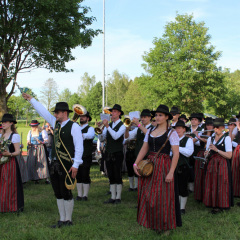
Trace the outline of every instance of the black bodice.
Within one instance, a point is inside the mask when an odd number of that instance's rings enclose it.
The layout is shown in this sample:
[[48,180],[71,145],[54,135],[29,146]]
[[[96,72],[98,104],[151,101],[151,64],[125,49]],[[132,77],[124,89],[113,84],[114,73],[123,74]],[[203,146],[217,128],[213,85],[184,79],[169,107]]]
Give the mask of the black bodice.
[[[15,148],[12,142],[9,144],[8,143],[9,152],[11,153],[15,152]],[[11,133],[8,140],[12,141],[12,137],[14,133]]]
[[[165,142],[166,142],[169,131],[169,130],[167,131],[162,135],[158,137],[153,137],[151,136],[151,132],[150,132],[148,140],[149,146],[149,151],[152,152],[158,152],[159,150]],[[169,141],[168,141],[165,146],[161,151],[160,153],[170,154],[171,146]]]

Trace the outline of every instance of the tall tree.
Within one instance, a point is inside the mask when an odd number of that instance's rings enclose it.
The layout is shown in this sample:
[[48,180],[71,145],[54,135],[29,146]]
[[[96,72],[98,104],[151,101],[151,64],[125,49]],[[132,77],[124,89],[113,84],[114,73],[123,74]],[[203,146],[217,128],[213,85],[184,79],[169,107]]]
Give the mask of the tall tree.
[[[0,60],[9,71],[10,75],[13,75],[17,80],[17,74],[23,70],[31,70],[32,68],[43,67],[53,71],[69,71],[64,64],[74,59],[70,50],[78,46],[85,48],[91,45],[93,39],[100,31],[89,28],[95,18],[88,15],[90,8],[80,5],[84,0],[49,0],[39,1],[27,0],[23,1],[13,0],[0,0],[0,27],[1,31],[0,42]],[[0,68],[0,117],[7,109],[7,102],[14,91],[15,83],[8,94],[6,89],[10,82],[10,78],[5,68]]]
[[58,98],[58,87],[57,83],[52,79],[54,78],[48,78],[50,79],[46,80],[43,86],[41,92],[40,90],[41,95],[40,97],[41,101],[46,107],[49,110],[54,106]]
[[174,105],[179,106],[183,112],[203,111],[203,100],[207,98],[210,94],[215,94],[213,90],[217,85],[221,86],[222,83],[217,81],[223,79],[218,76],[222,73],[216,66],[216,62],[220,56],[220,52],[214,50],[214,48],[211,44],[208,29],[203,22],[196,23],[193,19],[193,15],[181,15],[177,14],[175,21],[167,23],[165,27],[165,31],[162,38],[155,38],[153,42],[154,46],[151,50],[142,57],[146,63],[142,65],[147,73],[147,75],[141,77],[139,82],[146,95],[152,95],[151,98],[155,100],[155,107],[160,103],[164,103],[171,107]]
[[67,88],[65,88],[65,89],[61,91],[61,92],[58,96],[58,101],[61,102],[69,102],[70,99],[72,94],[70,90]]
[[91,78],[87,72],[85,72],[83,77],[81,77],[81,83],[79,87],[78,88],[78,92],[79,96],[84,99],[85,98],[86,98],[89,93],[94,85],[96,84],[96,80],[94,74]]

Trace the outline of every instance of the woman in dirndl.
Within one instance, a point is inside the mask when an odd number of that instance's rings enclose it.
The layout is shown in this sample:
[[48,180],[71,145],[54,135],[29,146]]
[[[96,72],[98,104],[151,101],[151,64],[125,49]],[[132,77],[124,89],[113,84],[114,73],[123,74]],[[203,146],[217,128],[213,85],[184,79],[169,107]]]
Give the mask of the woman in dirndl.
[[[135,173],[139,176],[138,195],[138,209],[137,220],[139,224],[145,227],[150,228],[159,232],[175,229],[177,226],[181,226],[181,216],[180,212],[178,191],[175,191],[177,186],[174,175],[175,169],[176,168],[179,156],[179,138],[175,130],[168,129],[168,120],[172,120],[172,116],[169,111],[168,107],[164,105],[160,105],[157,110],[152,112],[155,117],[158,126],[149,129],[145,136],[143,145],[133,166]],[[144,158],[149,150],[148,160],[150,158],[154,165],[152,176],[146,177],[141,177],[138,172],[139,169],[137,164]],[[160,153],[156,157],[156,153],[163,147]],[[170,157],[170,153],[171,149],[173,154],[172,159]]]
[[[18,163],[16,158],[20,153],[20,137],[16,130],[15,125],[17,123],[12,114],[3,114],[2,123],[2,134],[0,134],[1,150],[0,157],[1,161],[0,168],[0,212],[15,212],[22,211],[24,206],[24,201],[23,188]],[[2,143],[5,142],[6,144]],[[2,146],[5,145],[5,147]],[[2,149],[5,148],[5,150]]]
[[[205,164],[200,160],[196,160],[195,162],[194,171],[194,177],[195,175],[194,182],[194,199],[201,202],[203,199],[205,183],[205,177],[206,169],[207,165]],[[207,139],[212,136],[213,132],[214,134],[213,119],[210,117],[206,117],[208,118],[205,118],[204,130],[205,131],[198,135],[196,132],[197,139],[198,138],[201,142],[200,141],[201,150],[198,152],[197,157],[204,158],[205,147],[207,142]],[[204,137],[202,136],[206,136],[206,138]]]
[[36,120],[32,120],[30,124],[31,128],[31,129],[28,134],[27,138],[28,148],[28,156],[27,160],[28,174],[29,180],[31,180],[35,181],[35,184],[38,184],[40,179],[46,179],[46,183],[48,183],[48,179],[49,175],[47,161],[46,149],[45,148],[44,143],[46,143],[48,139],[48,135],[44,129],[43,131],[39,125],[40,123]]
[[208,157],[209,161],[207,167],[205,181],[205,186],[203,202],[207,207],[211,207],[213,208],[211,212],[212,214],[221,213],[224,209],[228,209],[233,205],[232,184],[230,162],[232,155],[232,148],[231,137],[227,136],[223,132],[225,128],[224,119],[222,118],[216,118],[214,121],[214,129],[215,135],[209,138],[207,142],[205,155],[205,157],[209,149],[210,151]]

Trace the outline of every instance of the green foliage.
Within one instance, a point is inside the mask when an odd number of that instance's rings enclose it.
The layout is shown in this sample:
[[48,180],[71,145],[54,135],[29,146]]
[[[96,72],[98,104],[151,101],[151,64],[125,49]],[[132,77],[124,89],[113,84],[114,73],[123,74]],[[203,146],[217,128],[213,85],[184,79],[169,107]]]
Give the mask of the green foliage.
[[83,77],[81,77],[81,83],[79,87],[78,88],[78,93],[81,97],[82,99],[86,98],[89,93],[94,85],[96,84],[96,81],[95,76],[89,76],[87,72],[85,72]]
[[67,88],[65,88],[58,96],[58,102],[69,102],[70,99],[72,95],[70,90]]
[[153,42],[154,48],[144,55],[143,58],[146,63],[142,65],[148,74],[146,76],[142,76],[139,80],[139,84],[143,92],[147,95],[149,94],[149,89],[152,88],[151,95],[151,101],[155,101],[155,107],[161,103],[167,104],[169,106],[178,105],[183,112],[198,112],[203,110],[203,106],[202,101],[212,94],[215,94],[213,90],[216,85],[222,83],[217,81],[222,78],[219,77],[220,72],[216,66],[216,62],[220,56],[220,52],[214,52],[214,48],[210,42],[210,35],[206,33],[208,30],[203,22],[197,23],[193,20],[193,15],[177,15],[175,21],[168,23],[165,27],[165,32],[162,38],[155,38]]

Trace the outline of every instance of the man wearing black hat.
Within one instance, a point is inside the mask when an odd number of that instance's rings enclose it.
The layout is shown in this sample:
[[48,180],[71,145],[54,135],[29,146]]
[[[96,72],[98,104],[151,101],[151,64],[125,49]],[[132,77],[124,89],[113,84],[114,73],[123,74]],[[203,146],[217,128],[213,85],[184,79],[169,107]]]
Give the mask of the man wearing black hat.
[[136,126],[138,127],[131,131],[130,130],[130,126],[126,128],[126,130],[124,136],[124,140],[127,142],[132,141],[130,140],[136,139],[136,141],[134,153],[134,157],[128,158],[127,159],[126,163],[128,171],[129,182],[130,186],[129,191],[135,191],[137,190],[138,182],[138,178],[135,173],[134,175],[133,165],[142,146],[145,135],[150,127],[152,126],[151,124],[151,120],[152,116],[151,111],[148,109],[143,109],[143,110],[140,115],[142,124],[141,125],[139,121],[137,118],[133,118],[132,123]]
[[179,109],[178,108],[178,107],[173,106],[170,111],[170,113],[171,113],[173,118],[171,124],[172,127],[175,126],[175,125],[177,122],[181,113]]
[[90,186],[91,181],[90,176],[90,169],[92,161],[92,153],[93,141],[95,134],[94,128],[89,126],[88,124],[92,119],[88,111],[85,115],[80,115],[80,126],[82,133],[83,141],[83,145],[84,149],[82,158],[83,162],[83,164],[79,166],[77,176],[77,187],[78,195],[76,199],[76,200],[81,201],[87,201],[88,199],[88,194]]
[[73,112],[69,108],[67,102],[58,102],[55,107],[54,116],[40,103],[31,96],[29,94],[23,93],[23,97],[30,102],[35,109],[54,129],[54,139],[52,147],[52,162],[50,168],[50,173],[51,181],[54,192],[57,199],[57,203],[60,216],[60,220],[58,221],[57,225],[52,226],[53,228],[72,225],[72,215],[74,203],[73,197],[71,189],[74,189],[75,184],[75,180],[77,173],[79,165],[82,164],[83,143],[82,134],[80,127],[77,123],[70,121],[69,117],[69,112]]
[[106,148],[105,153],[106,165],[108,176],[110,182],[110,186],[111,198],[103,203],[109,204],[112,203],[117,203],[115,204],[121,203],[122,181],[122,173],[123,151],[123,145],[124,133],[126,129],[119,117],[125,113],[121,109],[121,105],[116,104],[109,110],[111,113],[111,118],[112,122],[110,123],[105,119],[103,123],[105,127],[102,134],[99,137],[100,141],[104,141],[106,138]]
[[181,115],[180,115],[178,120],[182,120],[185,124],[186,123],[190,120],[185,116],[187,115],[183,114]]

